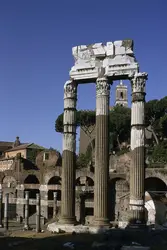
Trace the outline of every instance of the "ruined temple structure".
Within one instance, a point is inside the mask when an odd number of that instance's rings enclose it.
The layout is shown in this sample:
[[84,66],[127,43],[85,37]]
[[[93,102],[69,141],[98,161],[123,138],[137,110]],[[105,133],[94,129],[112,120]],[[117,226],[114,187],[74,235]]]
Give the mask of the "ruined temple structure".
[[70,80],[65,83],[64,88],[64,130],[63,147],[62,170],[62,195],[61,218],[61,224],[75,224],[76,220],[75,213],[75,195],[76,143],[76,112],[77,90],[78,84],[82,84],[94,82],[96,86],[96,118],[95,145],[94,202],[94,225],[99,226],[105,226],[109,225],[109,214],[108,216],[109,205],[109,118],[110,89],[114,80],[127,79],[131,81],[132,91],[132,106],[131,129],[131,155],[130,180],[130,198],[129,207],[133,223],[144,224],[145,213],[144,202],[144,196],[145,192],[144,188],[145,168],[145,132],[144,115],[145,93],[145,88],[147,77],[147,73],[143,73],[139,72],[139,65],[134,55],[133,48],[133,40],[124,40],[122,41],[108,42],[106,45],[99,43],[87,46],[85,45],[78,46],[73,48],[73,55],[75,59],[75,65],[71,68],[70,75]]
[[[9,142],[4,142],[0,143],[0,150],[1,154],[0,163],[0,179],[1,189],[3,193],[3,204],[5,193],[9,193],[9,217],[24,220],[25,216],[25,204],[27,212],[27,205],[25,197],[26,191],[29,191],[29,214],[33,221],[36,211],[36,194],[40,194],[41,214],[41,218],[45,221],[53,217],[58,221],[56,225],[68,225],[74,226],[77,222],[81,224],[88,224],[95,227],[109,226],[110,222],[117,222],[120,226],[130,220],[132,225],[143,226],[146,222],[153,223],[164,223],[166,219],[166,205],[161,206],[156,196],[157,192],[167,192],[167,171],[165,167],[161,168],[147,168],[145,157],[145,130],[144,117],[145,89],[147,77],[146,73],[139,72],[139,65],[134,55],[132,40],[122,40],[124,41],[109,42],[105,45],[98,43],[88,46],[84,45],[75,47],[72,49],[75,62],[74,66],[70,69],[70,77],[64,86],[64,118],[63,151],[62,156],[57,151],[52,149],[48,150],[33,143],[21,143],[17,136],[15,143]],[[113,155],[109,155],[109,133],[108,129],[110,101],[110,90],[114,81],[128,79],[131,83],[132,96],[131,115],[131,148],[130,152],[120,156]],[[91,139],[95,140],[95,160],[92,166],[83,169],[76,169],[76,118],[77,88],[78,84],[87,84],[94,82],[96,89],[96,123],[94,137]],[[121,82],[118,92],[124,92],[117,96],[123,98],[124,104],[127,99],[127,89],[123,87]],[[85,143],[81,137],[81,145]],[[81,150],[86,150],[86,146]]]

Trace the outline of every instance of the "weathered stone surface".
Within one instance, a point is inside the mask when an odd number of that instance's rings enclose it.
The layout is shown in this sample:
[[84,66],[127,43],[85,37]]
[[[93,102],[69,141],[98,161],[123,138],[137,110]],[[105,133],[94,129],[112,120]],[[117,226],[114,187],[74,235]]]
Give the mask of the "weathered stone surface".
[[133,40],[122,40],[124,41],[107,42],[107,44],[105,45],[101,43],[96,43],[92,45],[82,45],[73,47],[72,51],[75,61],[75,65],[71,69],[70,73],[70,77],[75,80],[83,81],[88,80],[94,80],[98,77],[101,72],[101,69],[103,69],[103,74],[108,77],[112,76],[119,77],[123,75],[127,76],[127,79],[129,74],[133,74],[138,72],[138,64],[136,61],[133,50]]
[[59,233],[63,232],[70,233],[76,232],[74,233],[93,233],[91,234],[104,233],[106,232],[111,229],[108,228],[108,229],[104,227],[102,228],[103,227],[90,226],[78,225],[66,224],[52,223],[48,225],[47,230],[54,233]]

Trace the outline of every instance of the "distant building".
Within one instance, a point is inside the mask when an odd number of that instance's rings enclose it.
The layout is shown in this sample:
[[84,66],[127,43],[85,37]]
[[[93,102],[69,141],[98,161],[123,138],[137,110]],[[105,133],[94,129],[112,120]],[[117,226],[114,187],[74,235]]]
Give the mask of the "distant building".
[[128,90],[126,85],[124,85],[122,80],[121,80],[119,85],[116,86],[116,98],[115,105],[119,105],[123,106],[128,107]]
[[44,150],[45,150],[45,148],[36,144],[32,143],[21,143],[18,136],[16,138],[15,142],[0,142],[0,155],[1,159],[6,160],[4,159],[9,159],[13,158],[17,156],[17,154],[20,154],[21,157],[28,160],[32,162],[34,162],[38,153]]

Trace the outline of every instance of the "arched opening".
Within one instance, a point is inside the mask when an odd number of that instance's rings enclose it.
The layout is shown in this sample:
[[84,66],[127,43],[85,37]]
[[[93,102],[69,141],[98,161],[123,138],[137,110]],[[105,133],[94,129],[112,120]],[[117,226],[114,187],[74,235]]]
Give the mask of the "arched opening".
[[145,180],[145,191],[146,189],[145,198],[145,208],[147,209],[146,218],[148,224],[154,224],[163,225],[167,220],[167,198],[166,200],[167,188],[166,183],[164,183],[164,181],[159,178],[155,177],[150,177]]
[[61,185],[61,178],[58,176],[54,176],[48,181],[48,185]]
[[94,182],[93,179],[87,176],[81,176],[76,179],[75,184],[77,186],[86,186],[84,187],[89,186],[94,186]]
[[12,176],[5,176],[3,179],[2,184],[3,182],[3,187],[8,188],[15,188],[17,184],[17,183],[16,179]]
[[120,94],[120,98],[123,99],[123,92],[121,90]]
[[109,219],[112,221],[126,221],[127,214],[128,212],[129,194],[129,186],[128,182],[124,179],[120,178],[115,178],[110,181],[109,198]]
[[94,197],[94,182],[92,178],[87,176],[83,176],[85,175],[78,177],[76,180],[76,196],[79,196],[80,198],[80,217],[78,218],[81,224],[89,224],[89,220],[90,222],[92,220],[92,216],[94,216],[94,209],[93,205]]
[[[48,200],[52,200],[53,202],[54,192],[58,193],[57,194],[57,200],[58,202],[61,201],[61,186],[60,189],[49,189],[48,194]],[[57,176],[53,176],[48,182],[48,185],[61,185],[61,177]],[[48,209],[48,218],[52,218],[53,216],[53,206],[49,206]],[[59,213],[60,211],[59,210],[59,206],[57,212]]]
[[39,184],[39,182],[38,178],[34,175],[28,175],[24,181],[24,184]]
[[161,194],[162,191],[167,191],[167,187],[165,183],[160,179],[156,177],[150,177],[146,179],[145,182],[145,190],[149,192],[154,191],[158,192],[158,190]]
[[[36,199],[36,194],[39,193],[39,189],[35,188],[31,188],[31,184],[39,184],[39,182],[38,178],[34,175],[29,175],[25,178],[24,183],[25,184],[30,184],[28,185],[29,187],[28,189],[28,186],[25,190],[25,191],[29,191],[29,199]],[[36,212],[36,205],[29,205],[29,216],[33,216],[32,220],[36,218],[34,217]]]
[[86,182],[87,186],[94,186],[94,182],[92,178],[88,177],[87,178]]

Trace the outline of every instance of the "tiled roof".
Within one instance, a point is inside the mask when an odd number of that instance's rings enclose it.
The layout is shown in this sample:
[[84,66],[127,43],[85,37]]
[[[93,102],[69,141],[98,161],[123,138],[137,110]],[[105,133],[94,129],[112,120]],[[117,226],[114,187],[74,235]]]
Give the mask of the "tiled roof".
[[22,144],[16,147],[14,147],[6,151],[7,152],[15,151],[25,149],[30,145],[32,144],[28,143],[25,143],[23,144]]
[[44,150],[45,148],[36,144],[32,143],[26,143],[22,144],[16,147],[10,149],[5,152],[8,152],[20,150],[22,150],[28,148],[39,149]]
[[0,147],[8,147],[13,146],[13,142],[0,141]]

